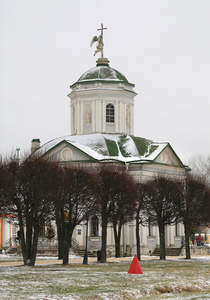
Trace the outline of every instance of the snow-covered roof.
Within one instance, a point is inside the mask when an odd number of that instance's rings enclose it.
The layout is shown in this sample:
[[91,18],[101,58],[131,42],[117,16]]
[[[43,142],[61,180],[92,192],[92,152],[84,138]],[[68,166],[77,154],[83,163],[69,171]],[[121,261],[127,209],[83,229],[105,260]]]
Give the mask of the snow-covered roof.
[[153,161],[164,149],[169,143],[154,143],[153,141],[138,137],[128,135],[124,134],[105,134],[97,133],[99,134],[75,135],[71,135],[57,138],[48,142],[41,147],[37,150],[37,154],[44,154],[54,149],[62,143],[65,143],[76,148],[93,159],[97,161],[111,160],[123,162],[138,162]]
[[107,82],[107,81],[120,82],[126,83],[126,84],[134,86],[134,84],[130,83],[129,82],[125,76],[120,72],[112,68],[107,65],[97,65],[96,67],[92,68],[84,73],[78,80],[77,82],[70,86],[72,88],[75,84],[79,83],[83,83],[101,80]]
[[128,82],[128,81],[124,75],[118,71],[108,66],[97,66],[85,72],[78,80],[79,81],[87,80],[92,79],[99,79],[97,78],[104,79],[108,79],[121,81]]

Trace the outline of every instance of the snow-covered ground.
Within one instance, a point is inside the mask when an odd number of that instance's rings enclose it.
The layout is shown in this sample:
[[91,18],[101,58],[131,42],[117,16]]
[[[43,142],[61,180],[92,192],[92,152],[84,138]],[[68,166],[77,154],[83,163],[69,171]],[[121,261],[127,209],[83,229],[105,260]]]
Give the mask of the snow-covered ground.
[[[5,261],[9,261],[7,262],[12,261],[10,262],[15,261],[22,261],[22,256],[19,256],[15,254],[11,255],[5,254],[0,254],[0,262]],[[54,261],[58,260],[58,257],[52,256],[37,256],[36,259],[36,261],[44,260],[47,261],[51,261],[56,260]],[[82,259],[80,256],[72,255],[70,255],[69,258],[69,260],[73,260]]]
[[[185,260],[184,256],[175,257],[171,256],[166,258],[167,260],[176,261],[190,262],[199,261],[205,261],[210,263],[210,255],[203,256],[193,255],[192,255],[190,260]],[[13,262],[19,262],[23,261],[22,256],[4,254],[0,254],[0,263],[3,262],[11,262],[11,266]],[[44,264],[47,264],[48,260],[52,265],[52,261],[58,261],[58,257],[52,256],[37,256],[36,261],[37,262],[41,261],[45,261],[46,263]],[[134,258],[132,257],[113,258],[108,258],[107,261],[113,261],[117,262],[124,261],[130,261]],[[83,261],[83,257],[82,257],[75,255],[69,255],[69,262],[73,263],[75,261],[79,262],[77,261],[79,260]],[[150,256],[142,255],[140,260],[154,260],[154,262],[159,258],[156,256]],[[92,259],[97,261],[97,258]],[[91,260],[91,258],[88,259]]]
[[[37,260],[41,261],[39,265],[35,267],[9,265],[2,267],[1,262],[17,261],[18,257],[7,255],[0,255],[0,291],[1,299],[51,299],[55,300],[62,299],[69,300],[76,299],[96,299],[109,300],[113,299],[120,300],[126,299],[130,300],[137,299],[171,299],[175,300],[186,299],[210,299],[210,256],[200,256],[194,257],[190,260],[187,260],[182,257],[167,257],[166,261],[160,260],[156,257],[142,256],[141,267],[144,275],[128,274],[128,270],[131,263],[132,258],[109,259],[106,264],[100,264],[95,261],[91,262],[87,265],[82,264],[82,258],[77,256],[70,256],[70,266],[64,266],[58,262],[56,257],[38,257]],[[47,264],[42,264],[43,260]],[[73,263],[76,259],[77,263]]]

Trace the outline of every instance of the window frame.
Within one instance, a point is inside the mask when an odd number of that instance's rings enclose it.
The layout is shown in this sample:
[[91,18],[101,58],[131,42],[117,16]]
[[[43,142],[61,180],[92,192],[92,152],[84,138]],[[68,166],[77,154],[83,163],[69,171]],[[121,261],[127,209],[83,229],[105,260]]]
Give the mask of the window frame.
[[113,104],[110,103],[106,105],[106,123],[114,123],[115,121],[115,108]]
[[99,221],[97,216],[92,216],[91,219],[91,236],[94,237],[98,237],[99,235]]

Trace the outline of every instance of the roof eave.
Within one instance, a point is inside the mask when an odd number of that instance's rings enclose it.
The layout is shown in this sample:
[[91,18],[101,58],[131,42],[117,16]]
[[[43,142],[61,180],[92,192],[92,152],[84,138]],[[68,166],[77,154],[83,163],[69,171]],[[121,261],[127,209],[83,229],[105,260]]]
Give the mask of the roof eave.
[[122,80],[103,79],[95,78],[97,79],[92,79],[88,80],[78,81],[71,85],[70,86],[71,90],[75,85],[80,84],[87,84],[96,82],[111,83],[123,83],[129,85],[133,87],[135,87],[135,84],[127,82]]

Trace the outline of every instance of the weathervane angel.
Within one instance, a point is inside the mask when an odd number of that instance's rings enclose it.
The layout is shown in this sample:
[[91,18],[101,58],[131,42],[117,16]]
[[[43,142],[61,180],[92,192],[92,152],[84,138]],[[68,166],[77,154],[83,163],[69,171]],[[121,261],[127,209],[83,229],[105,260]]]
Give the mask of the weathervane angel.
[[94,54],[94,56],[99,52],[101,52],[101,56],[103,59],[103,49],[104,45],[103,40],[103,30],[107,29],[108,28],[104,28],[103,25],[104,24],[101,24],[101,28],[96,30],[99,30],[97,31],[101,30],[101,34],[98,37],[96,36],[93,37],[90,44],[90,46],[91,48],[95,41],[96,42],[98,43],[96,47],[97,48]]

